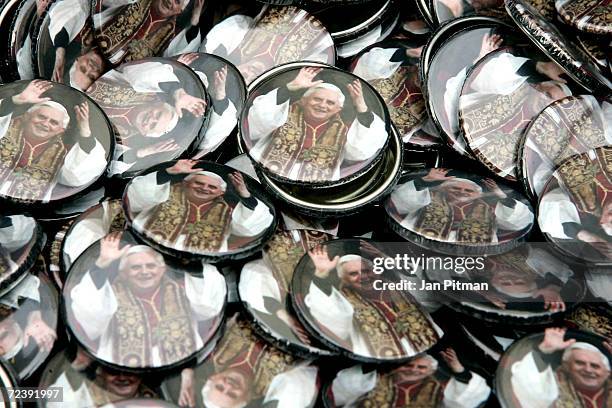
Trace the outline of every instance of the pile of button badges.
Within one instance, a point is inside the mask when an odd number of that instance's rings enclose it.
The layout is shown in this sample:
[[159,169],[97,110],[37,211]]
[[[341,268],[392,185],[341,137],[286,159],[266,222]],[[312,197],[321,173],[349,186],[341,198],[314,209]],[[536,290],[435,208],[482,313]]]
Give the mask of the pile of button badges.
[[[231,0],[151,0],[4,0],[0,5],[0,398],[2,406],[139,407],[492,407],[608,407],[612,402],[612,94],[611,71],[612,9],[607,1],[561,0]],[[381,275],[378,259],[396,257],[441,258],[452,263],[416,270],[394,266]],[[44,395],[18,400],[7,391],[19,387],[62,388],[61,402]],[[483,270],[465,272],[455,262],[463,257],[482,257]],[[415,289],[407,283],[442,286],[449,280],[471,288],[452,287],[435,293]]]

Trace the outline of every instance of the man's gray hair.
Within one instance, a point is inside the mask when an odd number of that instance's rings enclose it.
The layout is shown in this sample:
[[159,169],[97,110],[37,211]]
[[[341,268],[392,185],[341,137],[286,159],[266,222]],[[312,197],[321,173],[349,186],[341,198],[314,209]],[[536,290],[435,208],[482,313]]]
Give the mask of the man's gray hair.
[[307,97],[314,93],[317,89],[324,89],[334,91],[338,96],[338,102],[340,107],[344,107],[345,100],[346,98],[344,94],[341,89],[334,85],[329,83],[321,83],[321,84],[314,86],[310,88],[304,93],[303,97]]
[[463,178],[452,178],[450,179],[445,181],[439,186],[443,187],[447,187],[446,186],[458,183],[463,183],[468,184],[475,188],[478,192],[482,193],[483,190],[481,186],[478,185],[478,184],[471,180]]
[[603,365],[605,366],[608,371],[610,371],[610,363],[608,359],[604,353],[600,349],[596,347],[591,344],[584,342],[576,342],[564,350],[562,357],[562,361],[565,362],[569,360],[574,349],[575,350],[585,350],[597,353],[600,357]]
[[67,110],[64,106],[57,102],[51,101],[44,102],[38,103],[30,107],[27,111],[27,113],[31,113],[43,107],[48,107],[52,109],[60,111],[63,115],[62,124],[63,129],[66,129],[70,121],[70,117]]
[[185,177],[184,181],[188,181],[200,175],[210,177],[219,181],[221,190],[225,193],[227,186],[227,184],[223,178],[217,174],[209,171],[200,171],[198,172],[189,174],[187,177]]
[[127,266],[129,256],[135,254],[147,252],[153,255],[155,259],[159,266],[165,266],[165,262],[163,256],[152,248],[145,245],[137,245],[132,247],[121,257],[119,265],[119,271],[123,271]]
[[339,258],[336,268],[337,274],[340,279],[342,279],[345,273],[343,266],[343,264],[348,263],[346,262],[356,261],[356,260],[361,262],[366,261],[365,259],[358,255],[353,254],[349,254],[343,256]]
[[433,371],[436,371],[438,368],[439,363],[438,362],[434,357],[428,354],[425,354],[421,356],[421,357],[427,360],[431,363],[431,367]]

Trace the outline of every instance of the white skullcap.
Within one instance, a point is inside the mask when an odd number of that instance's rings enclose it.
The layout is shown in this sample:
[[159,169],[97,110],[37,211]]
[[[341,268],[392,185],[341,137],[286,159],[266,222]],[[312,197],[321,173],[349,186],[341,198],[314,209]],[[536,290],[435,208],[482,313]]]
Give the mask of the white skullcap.
[[572,350],[577,349],[582,350],[586,350],[598,353],[601,358],[603,364],[610,372],[610,363],[608,359],[605,355],[600,349],[596,347],[591,344],[584,342],[577,342],[567,348],[564,352],[562,357],[562,361],[567,361],[570,357]]
[[223,178],[217,174],[209,171],[201,171],[194,173],[190,174],[186,177],[185,177],[184,181],[188,181],[196,176],[201,175],[210,177],[215,179],[219,181],[221,190],[225,192],[227,187],[227,184]]
[[242,402],[237,404],[233,406],[222,406],[212,402],[210,399],[209,394],[213,387],[209,378],[205,383],[201,391],[202,399],[204,407],[209,408],[244,408],[247,404],[247,402]]
[[463,178],[452,178],[450,179],[445,181],[440,185],[447,185],[460,182],[461,183],[465,183],[473,186],[478,192],[482,192],[482,187],[478,185],[478,184],[471,180]]
[[62,124],[63,128],[66,129],[70,121],[70,117],[65,107],[57,102],[51,101],[48,101],[35,104],[27,110],[28,113],[33,112],[37,110],[42,107],[48,107],[60,111],[64,116]]
[[304,93],[303,97],[307,97],[314,93],[316,90],[321,89],[325,89],[330,90],[336,92],[338,96],[338,100],[340,107],[343,107],[346,98],[341,89],[334,85],[329,83],[321,83],[321,84],[314,86],[310,88]]
[[428,354],[424,354],[416,357],[414,358],[423,358],[429,361],[430,361],[433,371],[437,370],[439,364],[437,360],[432,356]]
[[128,257],[131,255],[146,252],[150,253],[154,255],[157,262],[161,265],[165,265],[165,262],[163,256],[152,248],[148,246],[144,245],[135,245],[130,248],[122,257],[119,264],[119,269],[120,271],[124,269],[126,265]]
[[170,120],[168,124],[165,129],[158,133],[151,133],[144,135],[148,137],[157,138],[162,136],[170,132],[175,128],[178,123],[179,119],[178,113],[176,111],[170,104],[164,103],[163,105],[166,110],[172,115]]
[[357,261],[362,261],[362,257],[358,255],[353,254],[349,254],[343,256],[339,258],[336,268],[337,272],[339,278],[342,278],[344,274],[344,270],[342,266],[345,263],[352,261],[359,260]]

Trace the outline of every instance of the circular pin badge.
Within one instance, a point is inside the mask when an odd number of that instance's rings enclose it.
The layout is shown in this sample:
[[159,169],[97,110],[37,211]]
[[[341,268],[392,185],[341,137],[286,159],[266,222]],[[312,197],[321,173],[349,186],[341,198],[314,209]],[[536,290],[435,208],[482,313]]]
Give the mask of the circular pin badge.
[[396,184],[402,171],[403,156],[404,152],[402,142],[397,131],[393,126],[390,142],[379,165],[374,167],[366,176],[335,188],[325,189],[323,194],[317,189],[308,190],[301,186],[284,185],[275,181],[262,172],[259,172],[259,178],[268,191],[295,213],[308,217],[319,218],[333,218],[346,217],[361,212],[369,206],[382,200],[393,188]]
[[[160,398],[160,392],[152,386],[154,378],[145,374],[140,375],[103,366],[93,360],[80,348],[61,350],[49,361],[42,372],[39,385],[43,389],[59,389],[63,392],[61,404],[69,404],[75,407],[83,407],[99,406],[128,399],[139,398]],[[50,407],[55,404],[44,400],[39,402],[38,407]]]
[[239,71],[230,62],[212,54],[196,53],[187,53],[174,58],[186,65],[194,71],[205,86],[210,96],[212,113],[207,127],[202,129],[195,159],[200,158],[216,150],[236,128],[239,114],[243,108],[246,97],[246,86]]
[[68,200],[82,194],[100,178],[106,171],[114,145],[112,130],[108,121],[102,110],[85,95],[69,87],[42,80],[12,82],[0,87],[0,98],[3,102],[0,111],[0,149],[3,153],[0,159],[0,198],[13,205],[39,207]]
[[100,49],[94,41],[90,2],[83,0],[58,0],[51,5],[48,11],[41,20],[39,29],[34,46],[34,59],[38,76],[50,80],[68,85],[84,92],[109,68]]
[[[583,401],[592,401],[592,395],[602,395],[598,398],[607,398],[607,385],[610,380],[610,365],[612,360],[608,339],[584,332],[567,330],[563,327],[549,327],[542,333],[530,335],[514,343],[503,356],[497,371],[495,381],[496,393],[503,408],[532,406],[551,406],[564,404],[569,407],[577,407],[584,404]],[[584,362],[593,368],[587,372],[581,368]]]
[[[412,136],[424,127],[427,117],[424,98],[421,89],[418,66],[423,46],[423,41],[391,40],[376,44],[365,50],[353,59],[349,71],[369,83],[380,94],[388,108],[391,120],[401,134],[403,140],[411,142]],[[415,139],[414,144],[418,145],[419,141]]]
[[574,267],[566,262],[544,244],[531,243],[523,245],[503,254],[481,258],[477,265],[469,270],[464,267],[449,268],[441,263],[426,270],[427,278],[446,287],[448,281],[455,281],[453,285],[444,291],[444,295],[451,298],[450,307],[473,318],[490,323],[501,323],[517,326],[530,326],[536,324],[546,324],[568,311],[583,299],[585,290],[583,278]]
[[505,252],[517,246],[526,239],[534,224],[534,212],[527,200],[518,192],[507,186],[491,179],[457,170],[435,168],[415,172],[404,177],[385,202],[386,219],[390,227],[403,238],[434,251],[453,254],[492,254]]
[[522,31],[531,39],[534,44],[580,85],[591,92],[609,93],[612,88],[612,84],[595,65],[591,63],[581,50],[575,47],[557,27],[542,17],[534,7],[524,0],[505,0],[505,6],[508,13]]
[[[224,335],[211,355],[204,361],[175,375],[169,376],[162,384],[165,398],[178,404],[186,398],[198,407],[233,406],[261,406],[265,403],[276,403],[278,407],[290,406],[297,408],[314,407],[319,390],[319,377],[318,368],[309,361],[297,358],[278,349],[257,337],[251,325],[242,317],[235,315],[227,322]],[[225,384],[232,384],[231,388]]]
[[3,335],[0,341],[0,358],[6,363],[12,367],[20,381],[24,381],[31,377],[49,356],[57,338],[59,308],[58,293],[46,276],[46,267],[44,262],[40,265],[35,265],[31,271],[9,292],[0,297],[0,331]]
[[[463,366],[462,361],[466,359],[459,351],[449,347],[436,355],[423,353],[398,367],[380,368],[362,365],[354,366],[340,370],[332,381],[323,391],[323,400],[326,407],[377,406],[381,403],[390,408],[398,408],[423,403],[439,406],[450,405],[460,397],[462,407],[477,407],[484,403],[492,392],[482,375]],[[468,392],[460,393],[465,384],[470,387]]]
[[74,337],[85,350],[97,359],[114,367],[135,370],[145,370],[175,367],[197,357],[213,337],[222,323],[227,291],[225,279],[214,266],[203,263],[179,265],[149,246],[139,245],[129,233],[110,233],[88,249],[73,263],[63,288],[66,324]]
[[295,7],[265,6],[260,14],[255,18],[245,15],[237,14],[227,18],[212,28],[206,36],[201,52],[218,55],[226,59],[236,66],[248,84],[267,70],[284,63],[306,60],[334,64],[336,57],[334,43],[329,33],[319,20],[305,11]]
[[194,72],[184,65],[173,60],[157,58],[150,58],[120,66],[108,72],[94,82],[87,92],[90,97],[99,104],[113,125],[117,142],[112,163],[109,171],[111,175],[126,179],[165,161],[175,159],[187,152],[197,140],[199,131],[207,124],[211,113],[209,97],[203,85]]
[[295,267],[303,255],[314,246],[333,238],[330,234],[311,230],[296,230],[286,231],[278,230],[275,234],[267,243],[262,252],[262,258],[247,263],[242,267],[238,288],[239,295],[249,314],[254,320],[254,325],[264,336],[273,340],[274,344],[280,348],[299,355],[312,356],[329,356],[333,354],[322,347],[308,334],[289,307],[290,284],[293,276]]
[[549,105],[536,116],[526,129],[521,140],[518,155],[518,173],[529,196],[535,199],[541,196],[544,186],[560,163],[567,158],[576,154],[581,154],[598,147],[607,145],[612,138],[612,101],[596,99],[593,95],[582,95],[569,97],[558,100]]
[[126,227],[126,221],[122,206],[121,200],[117,199],[105,201],[90,208],[74,220],[69,228],[65,233],[61,246],[60,264],[59,265],[62,277],[64,278],[72,265],[83,252],[93,244],[110,233],[123,231]]
[[605,146],[572,156],[560,163],[543,189],[539,199],[538,212],[538,221],[540,229],[546,238],[558,249],[566,254],[590,264],[601,265],[612,265],[612,240],[609,233],[612,232],[612,177],[611,173],[612,147]]
[[140,237],[163,252],[183,258],[207,258],[214,261],[242,258],[257,252],[273,232],[276,224],[276,211],[258,183],[240,172],[225,166],[209,162],[188,160],[180,160],[163,165],[159,169],[133,179],[127,187],[124,196],[124,207],[129,225]]
[[45,238],[42,229],[34,219],[24,215],[13,215],[9,216],[0,216],[0,294],[5,293],[24,277],[26,273],[35,263],[44,245]]
[[10,29],[9,43],[7,51],[7,62],[8,70],[1,73],[6,76],[5,80],[11,79],[20,79],[27,80],[35,78],[32,61],[32,47],[31,28],[38,17],[39,13],[43,13],[45,2],[36,2],[36,0],[27,0],[19,3],[19,7],[14,13],[14,17]]
[[579,30],[599,35],[608,35],[612,34],[612,15],[609,3],[603,0],[596,1],[574,0],[555,0],[555,6],[556,10],[563,21]]
[[0,41],[3,45],[2,50],[0,50],[0,63],[2,67],[2,77],[4,81],[8,81],[14,79],[16,75],[16,73],[10,63],[10,48],[9,50],[11,32],[9,31],[12,27],[12,23],[14,19],[15,13],[17,13],[20,8],[21,0],[3,0],[0,4],[0,29],[2,29],[2,33],[0,36]]
[[200,25],[201,16],[208,6],[206,2],[198,0],[184,0],[173,2],[158,0],[141,4],[132,3],[128,1],[116,2],[109,0],[97,0],[92,2],[91,11],[94,33],[94,39],[104,57],[114,66],[147,58],[175,55],[198,49],[201,44],[203,35]]
[[473,15],[481,15],[501,18],[505,17],[504,3],[503,0],[470,1],[466,0],[433,0],[432,17],[437,24],[441,24],[447,21],[464,16]]
[[326,242],[315,247],[302,257],[295,269],[291,285],[291,303],[298,317],[310,334],[330,348],[358,361],[377,363],[401,362],[429,349],[437,343],[443,333],[410,292],[409,287],[402,286],[404,281],[400,275],[391,270],[381,272],[375,268],[374,259],[384,255],[371,242],[359,239],[340,239]]
[[442,137],[453,150],[463,156],[470,157],[471,154],[460,131],[458,113],[459,95],[468,70],[482,57],[501,46],[516,42],[516,37],[512,32],[511,27],[499,20],[487,17],[465,17],[448,22],[440,27],[431,37],[421,54],[421,79],[423,83],[422,88],[427,104],[427,109],[431,118],[439,130]]
[[240,133],[249,155],[260,169],[270,177],[284,183],[298,184],[304,187],[327,187],[336,186],[358,178],[380,162],[389,138],[388,112],[379,95],[364,81],[349,73],[335,68],[302,64],[298,67],[290,67],[267,78],[251,90],[240,119]]
[[[477,159],[495,174],[509,181],[517,181],[517,153],[521,135],[530,122],[548,105],[554,101],[571,95],[571,91],[563,81],[557,79],[560,72],[555,63],[550,61],[536,61],[519,50],[506,48],[492,52],[477,62],[467,76],[460,93],[458,109],[459,117],[459,126],[469,148]],[[500,72],[504,73],[500,78]]]

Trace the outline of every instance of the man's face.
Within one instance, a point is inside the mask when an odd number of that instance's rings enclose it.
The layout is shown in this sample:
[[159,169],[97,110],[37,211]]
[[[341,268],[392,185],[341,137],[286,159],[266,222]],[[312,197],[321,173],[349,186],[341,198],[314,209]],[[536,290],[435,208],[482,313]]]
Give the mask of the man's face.
[[141,383],[141,379],[133,374],[120,373],[104,369],[99,373],[106,390],[112,393],[125,398],[130,398],[136,396],[137,391]]
[[250,383],[243,373],[230,369],[210,377],[208,381],[210,386],[207,394],[209,401],[222,408],[232,408],[244,403],[249,400],[249,393]]
[[177,15],[182,12],[181,0],[155,0],[154,7],[158,15],[163,18],[169,18]]
[[247,83],[249,83],[256,79],[261,74],[266,71],[266,65],[261,61],[257,60],[253,60],[239,65],[238,68]]
[[92,50],[78,57],[75,62],[75,68],[73,80],[79,88],[80,90],[84,91],[88,89],[94,81],[101,76],[103,68],[103,61],[100,55],[94,50]]
[[493,286],[503,288],[506,293],[525,293],[530,292],[533,290],[535,282],[535,276],[530,274],[520,272],[511,270],[501,270],[494,273],[491,279],[491,283]]
[[350,286],[359,287],[361,282],[362,268],[362,262],[359,260],[352,260],[342,264],[342,269],[344,270],[344,274],[342,278],[342,282]]
[[306,120],[317,122],[324,122],[330,119],[334,115],[341,111],[342,108],[339,103],[339,99],[338,95],[335,91],[327,89],[317,89],[311,94],[302,98],[301,102],[304,112],[304,116]]
[[173,117],[172,111],[166,103],[157,103],[156,104],[146,105],[136,114],[135,125],[139,132],[144,136],[164,134],[170,123]]
[[221,187],[221,183],[219,179],[204,175],[196,175],[185,182],[186,186],[186,194],[188,199],[193,202],[202,203],[211,201],[218,197],[222,196],[224,192]]
[[578,349],[573,349],[571,353],[569,360],[564,363],[569,374],[571,380],[575,387],[581,390],[596,391],[602,388],[610,373],[603,364],[600,354],[594,351]]
[[165,265],[160,265],[155,258],[154,254],[147,252],[142,252],[129,255],[128,256],[124,271],[122,271],[129,284],[131,289],[137,291],[147,291],[159,287],[160,282],[166,270]]
[[20,328],[12,318],[8,318],[0,322],[0,356],[3,356],[7,353],[12,350],[19,341],[22,335],[22,331]]
[[449,182],[443,186],[446,192],[449,202],[454,203],[464,203],[469,202],[480,197],[481,195],[480,191],[473,185],[469,183],[458,181]]
[[407,364],[403,366],[397,374],[400,378],[400,381],[403,382],[413,383],[421,381],[427,377],[433,374],[434,370],[431,362],[429,359],[421,357],[411,361]]
[[25,118],[23,132],[28,136],[33,136],[39,139],[44,139],[46,140],[59,135],[63,133],[65,129],[63,128],[64,113],[51,107],[46,106],[42,106],[34,111],[27,113]]

